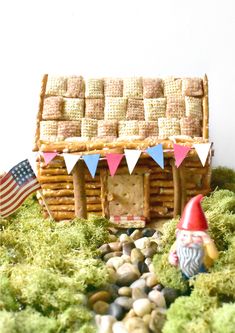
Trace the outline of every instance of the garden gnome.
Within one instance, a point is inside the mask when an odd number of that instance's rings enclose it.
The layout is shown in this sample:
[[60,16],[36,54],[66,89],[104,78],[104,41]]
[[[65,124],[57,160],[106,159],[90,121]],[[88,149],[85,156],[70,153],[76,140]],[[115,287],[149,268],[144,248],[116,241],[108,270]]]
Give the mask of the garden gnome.
[[172,245],[169,256],[169,260],[170,264],[180,267],[183,276],[187,279],[199,273],[204,272],[209,268],[218,257],[218,251],[213,241],[207,233],[208,225],[207,221],[201,206],[201,201],[203,196],[200,194],[191,199],[186,205],[181,218],[177,226],[176,239],[175,243]]

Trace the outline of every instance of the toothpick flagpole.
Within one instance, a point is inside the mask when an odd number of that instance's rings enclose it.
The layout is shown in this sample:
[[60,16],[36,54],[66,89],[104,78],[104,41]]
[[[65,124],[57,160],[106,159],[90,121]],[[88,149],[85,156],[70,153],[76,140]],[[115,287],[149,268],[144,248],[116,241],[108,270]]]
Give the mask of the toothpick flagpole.
[[52,215],[48,205],[42,192],[42,190],[39,190],[39,192],[44,204],[50,218],[50,219],[54,221],[54,219]]

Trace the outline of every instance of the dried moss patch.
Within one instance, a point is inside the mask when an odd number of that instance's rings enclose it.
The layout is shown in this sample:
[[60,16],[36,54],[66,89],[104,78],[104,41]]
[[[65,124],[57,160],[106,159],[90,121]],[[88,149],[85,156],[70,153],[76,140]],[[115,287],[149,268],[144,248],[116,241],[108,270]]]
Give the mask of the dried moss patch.
[[211,186],[213,190],[217,188],[222,189],[227,189],[231,191],[235,192],[235,172],[233,169],[221,166],[212,169],[212,173]]
[[0,321],[1,333],[8,332],[6,326],[11,327],[9,332],[26,333],[30,332],[57,333],[92,333],[96,330],[93,321],[93,316],[87,306],[86,292],[98,288],[108,283],[108,274],[105,264],[99,259],[97,248],[108,241],[109,233],[107,229],[108,221],[103,218],[92,216],[89,220],[75,219],[71,222],[64,222],[58,223],[42,218],[40,207],[34,197],[30,197],[18,212],[7,219],[0,219],[0,266]]

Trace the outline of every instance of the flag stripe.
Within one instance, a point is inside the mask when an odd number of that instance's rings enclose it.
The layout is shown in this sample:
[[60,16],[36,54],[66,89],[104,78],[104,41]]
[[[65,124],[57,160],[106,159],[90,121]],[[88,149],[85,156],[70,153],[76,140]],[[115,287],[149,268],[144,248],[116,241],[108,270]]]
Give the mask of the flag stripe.
[[6,195],[2,195],[2,192],[1,194],[0,201],[2,205],[5,202],[10,200],[12,196],[16,194],[16,193],[20,188],[15,181],[11,184],[11,186],[5,194]]
[[1,183],[0,188],[1,193],[8,185],[11,180],[12,179],[13,179],[12,175],[9,173],[1,179],[0,180],[0,185]]
[[0,191],[1,195],[1,198],[4,194],[5,196],[7,192],[8,193],[10,188],[14,188],[15,184],[15,180],[12,178],[11,182],[7,184],[9,185],[2,191]]
[[14,204],[14,202],[18,200],[19,196],[21,195],[36,184],[38,184],[37,180],[36,179],[32,181],[25,184],[23,187],[19,188],[17,184],[16,193],[15,193],[8,199],[1,202],[1,208],[2,210],[6,209],[10,206]]
[[6,210],[3,211],[5,212],[1,212],[1,214],[4,218],[5,217],[9,215],[15,211],[23,202],[28,195],[37,190],[40,186],[38,184],[34,184],[36,185],[28,189],[28,191],[24,193],[23,194],[20,198],[19,197],[17,202],[16,202]]
[[2,195],[2,192],[0,197],[1,203],[2,204],[3,204],[7,201],[10,201],[13,196],[17,195],[18,194],[14,192],[20,192],[20,190],[24,188],[26,186],[28,186],[28,184],[32,183],[32,185],[34,184],[36,179],[32,179],[34,180],[28,180],[28,181],[24,183],[24,185],[20,187],[14,180],[14,182],[9,189],[5,194],[6,195]]

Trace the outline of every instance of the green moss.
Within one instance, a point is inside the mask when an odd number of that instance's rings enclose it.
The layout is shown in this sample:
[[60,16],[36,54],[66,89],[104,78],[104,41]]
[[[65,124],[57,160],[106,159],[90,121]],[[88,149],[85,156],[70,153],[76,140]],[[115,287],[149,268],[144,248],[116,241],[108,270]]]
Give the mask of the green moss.
[[204,197],[202,202],[202,206],[205,212],[211,212],[223,214],[229,211],[231,212],[235,212],[235,194],[232,192],[228,190],[217,190],[213,192],[207,197]]
[[212,173],[211,186],[213,190],[217,188],[217,187],[220,189],[227,189],[231,191],[235,192],[235,171],[229,168],[220,166],[221,167],[214,168],[212,169]]
[[[56,223],[50,220],[43,219],[40,208],[34,197],[30,197],[16,213],[7,219],[1,219],[0,224],[1,229],[0,238],[0,262],[1,266],[0,275],[0,309],[4,315],[3,324],[11,319],[14,330],[16,325],[17,333],[29,332],[84,333],[92,333],[96,330],[92,320],[93,316],[86,306],[87,299],[85,295],[88,290],[98,288],[106,284],[108,280],[108,273],[105,265],[97,256],[97,248],[102,244],[108,241],[109,233],[107,229],[108,221],[103,218],[92,216],[89,220],[79,219],[69,222]],[[66,317],[69,324],[62,325],[62,317]],[[70,319],[75,316],[75,322],[72,326]],[[14,311],[11,315],[6,315],[7,311]],[[27,307],[22,311],[18,310]]]
[[14,314],[5,310],[1,311],[0,312],[0,332],[3,333],[17,333],[15,322],[15,318]]
[[195,280],[193,284],[196,292],[200,295],[216,296],[222,301],[235,300],[235,267],[232,269],[224,269],[220,271],[214,272],[207,274],[199,274]]
[[234,333],[235,329],[235,303],[231,303],[233,304],[225,304],[220,308],[214,311],[214,312],[212,316],[212,325],[211,323],[213,333]]
[[233,235],[235,231],[235,195],[233,192],[226,190],[214,191],[210,196],[203,199],[202,205],[209,223],[209,233],[214,240],[219,250],[222,251],[227,249],[230,242],[230,239]]
[[97,331],[97,329],[95,325],[93,324],[87,324],[87,323],[82,326],[82,327],[78,329],[77,333],[96,333]]
[[168,252],[170,249],[176,238],[176,227],[179,221],[179,219],[172,219],[164,224],[163,227],[162,232],[163,234],[161,239],[160,248],[161,252]]
[[212,271],[222,271],[225,269],[232,269],[234,268],[235,258],[235,236],[231,236],[229,239],[229,245],[227,250],[225,251],[221,251],[219,257],[215,263],[213,268]]
[[6,272],[0,271],[0,310],[17,311],[20,307],[20,303],[19,303],[13,290],[9,279],[5,273]]
[[30,308],[28,308],[16,314],[15,319],[15,323],[17,331],[17,333],[54,333],[58,332],[58,324],[56,319],[54,318],[49,318],[44,316],[40,313]]
[[67,308],[62,314],[58,316],[58,321],[60,326],[60,330],[64,331],[65,329],[66,333],[79,332],[89,332],[93,333],[95,328],[93,324],[91,323],[87,324],[87,322],[91,322],[92,318],[93,318],[91,313],[84,307],[70,306],[72,307]]
[[168,257],[169,253],[165,253],[163,254],[158,254],[154,256],[153,263],[155,271],[160,283],[166,287],[173,288],[179,290],[184,293],[188,290],[188,284],[182,277],[182,275],[179,269],[169,264],[168,259]]
[[164,324],[163,333],[187,333],[191,332],[210,333],[210,319],[214,310],[218,307],[217,297],[213,297],[205,296],[203,297],[196,294],[192,294],[191,296],[187,296],[179,297],[171,306],[167,313],[167,320],[165,326]]

